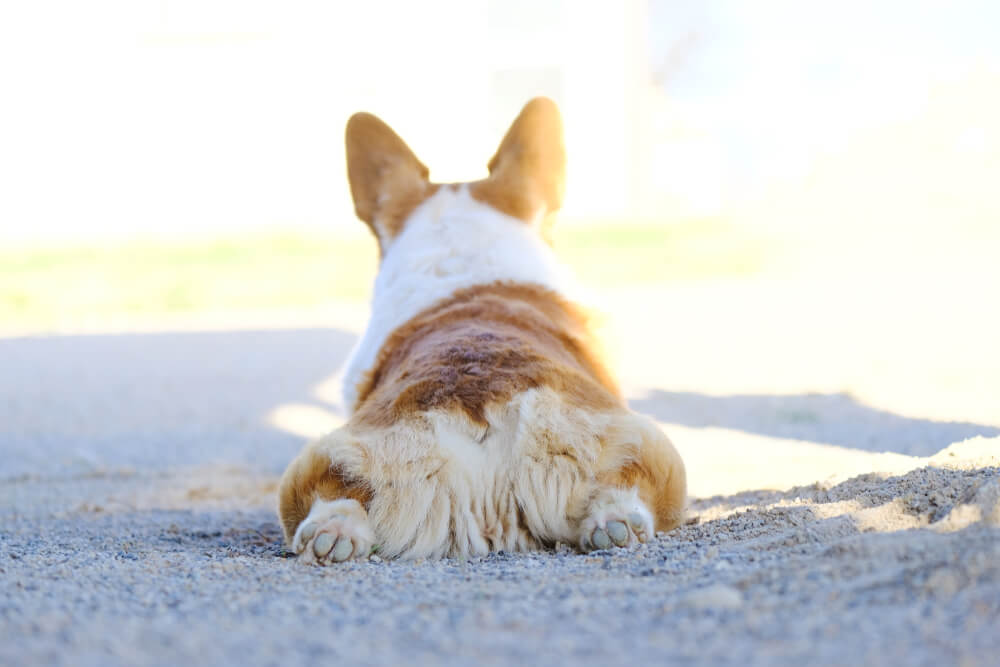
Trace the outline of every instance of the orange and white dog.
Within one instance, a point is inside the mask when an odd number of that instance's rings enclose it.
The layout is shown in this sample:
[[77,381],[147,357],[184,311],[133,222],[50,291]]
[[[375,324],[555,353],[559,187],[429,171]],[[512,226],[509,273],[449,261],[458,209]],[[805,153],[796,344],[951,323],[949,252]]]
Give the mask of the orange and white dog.
[[498,550],[526,551],[565,542],[587,551],[642,542],[682,521],[686,492],[685,468],[673,445],[651,420],[630,411],[598,351],[584,311],[567,297],[572,287],[545,239],[563,195],[565,158],[560,113],[552,101],[540,97],[526,104],[489,163],[489,178],[462,184],[431,184],[427,169],[392,130],[372,114],[356,113],[346,125],[348,173],[357,215],[372,228],[382,252],[369,323],[345,368],[343,394],[351,414],[345,426],[306,446],[285,472],[279,489],[279,512],[288,545],[305,562],[326,563],[368,556],[374,548],[384,558],[467,556]]

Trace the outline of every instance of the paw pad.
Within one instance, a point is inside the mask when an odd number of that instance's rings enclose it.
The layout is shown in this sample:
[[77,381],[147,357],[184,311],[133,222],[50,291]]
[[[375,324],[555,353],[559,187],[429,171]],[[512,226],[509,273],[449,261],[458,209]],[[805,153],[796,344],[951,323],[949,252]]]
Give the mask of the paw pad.
[[354,544],[352,540],[346,536],[342,536],[336,537],[328,533],[322,533],[315,540],[313,544],[313,552],[318,559],[322,559],[328,555],[330,559],[337,562],[341,562],[350,558],[354,550]]
[[607,532],[602,529],[598,528],[593,531],[591,538],[591,542],[596,549],[607,549],[611,547],[611,541]]
[[[334,545],[335,537],[327,533],[323,533],[316,538],[313,544],[313,551],[318,558],[323,558],[330,552]],[[313,528],[310,532],[314,533],[315,529]]]
[[346,536],[342,536],[337,539],[331,554],[332,559],[339,562],[349,559],[354,551],[354,545],[351,539]]
[[625,523],[618,521],[609,521],[606,526],[607,534],[614,543],[619,546],[624,546],[628,543],[629,537],[629,530]]
[[299,527],[292,542],[292,547],[303,562],[321,564],[346,561],[351,558],[358,558],[367,556],[374,541],[374,535],[363,508],[355,501],[338,500],[329,502],[317,501],[309,515]]
[[590,514],[582,521],[579,545],[583,552],[608,549],[615,547],[626,547],[645,542],[653,535],[653,522],[652,517],[633,492],[612,490],[595,499],[590,508]]

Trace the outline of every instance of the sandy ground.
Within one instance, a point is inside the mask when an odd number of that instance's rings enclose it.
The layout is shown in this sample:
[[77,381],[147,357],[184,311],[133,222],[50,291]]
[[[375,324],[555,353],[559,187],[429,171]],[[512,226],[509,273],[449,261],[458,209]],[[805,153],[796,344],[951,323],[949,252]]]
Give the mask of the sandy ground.
[[856,288],[824,281],[723,283],[607,295],[619,322],[624,378],[633,407],[659,419],[687,459],[692,493],[689,525],[628,552],[497,554],[483,560],[395,563],[373,560],[324,569],[303,567],[285,553],[272,506],[275,478],[305,439],[338,423],[330,379],[361,324],[354,314],[309,327],[185,327],[172,331],[0,338],[0,664],[292,664],[315,660],[345,664],[682,663],[731,664],[995,664],[1000,640],[1000,372],[998,320],[958,281],[945,291],[910,279]]

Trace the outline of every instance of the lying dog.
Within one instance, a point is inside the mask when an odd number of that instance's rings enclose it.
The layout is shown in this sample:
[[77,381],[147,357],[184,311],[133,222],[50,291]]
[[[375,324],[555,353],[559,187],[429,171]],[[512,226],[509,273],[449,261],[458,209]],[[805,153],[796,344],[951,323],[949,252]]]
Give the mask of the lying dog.
[[305,562],[326,563],[366,557],[376,549],[382,558],[466,556],[501,550],[533,550],[565,541],[587,551],[642,542],[682,521],[686,490],[685,468],[673,445],[651,420],[630,411],[597,349],[585,311],[568,298],[571,287],[545,239],[563,195],[565,156],[559,110],[548,98],[529,101],[504,137],[484,180],[459,184],[431,184],[427,169],[392,130],[372,114],[355,114],[346,128],[348,175],[357,214],[375,232],[381,255],[369,324],[346,367],[343,395],[352,415],[343,427],[305,447],[284,473],[279,490],[279,511],[287,543]]

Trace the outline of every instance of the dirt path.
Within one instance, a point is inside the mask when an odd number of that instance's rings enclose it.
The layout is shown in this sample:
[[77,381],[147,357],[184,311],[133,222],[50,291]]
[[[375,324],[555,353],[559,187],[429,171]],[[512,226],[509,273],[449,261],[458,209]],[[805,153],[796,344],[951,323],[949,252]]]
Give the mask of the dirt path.
[[[708,286],[664,293],[661,298],[676,327],[649,326],[650,309],[622,302],[619,315],[631,344],[622,358],[633,406],[660,419],[689,462],[692,524],[630,552],[498,554],[482,560],[405,563],[364,562],[323,569],[301,567],[284,552],[273,510],[274,479],[305,438],[338,422],[329,379],[354,338],[356,320],[337,328],[0,338],[0,664],[279,664],[311,660],[357,664],[667,663],[760,664],[990,664],[1000,648],[1000,418],[990,407],[999,387],[979,344],[994,334],[992,319],[951,310],[969,330],[927,329],[914,341],[914,318],[880,317],[875,300],[865,306],[874,334],[868,341],[842,318],[822,318],[823,305],[802,305],[802,285],[793,288]],[[916,354],[932,343],[942,354]]]

